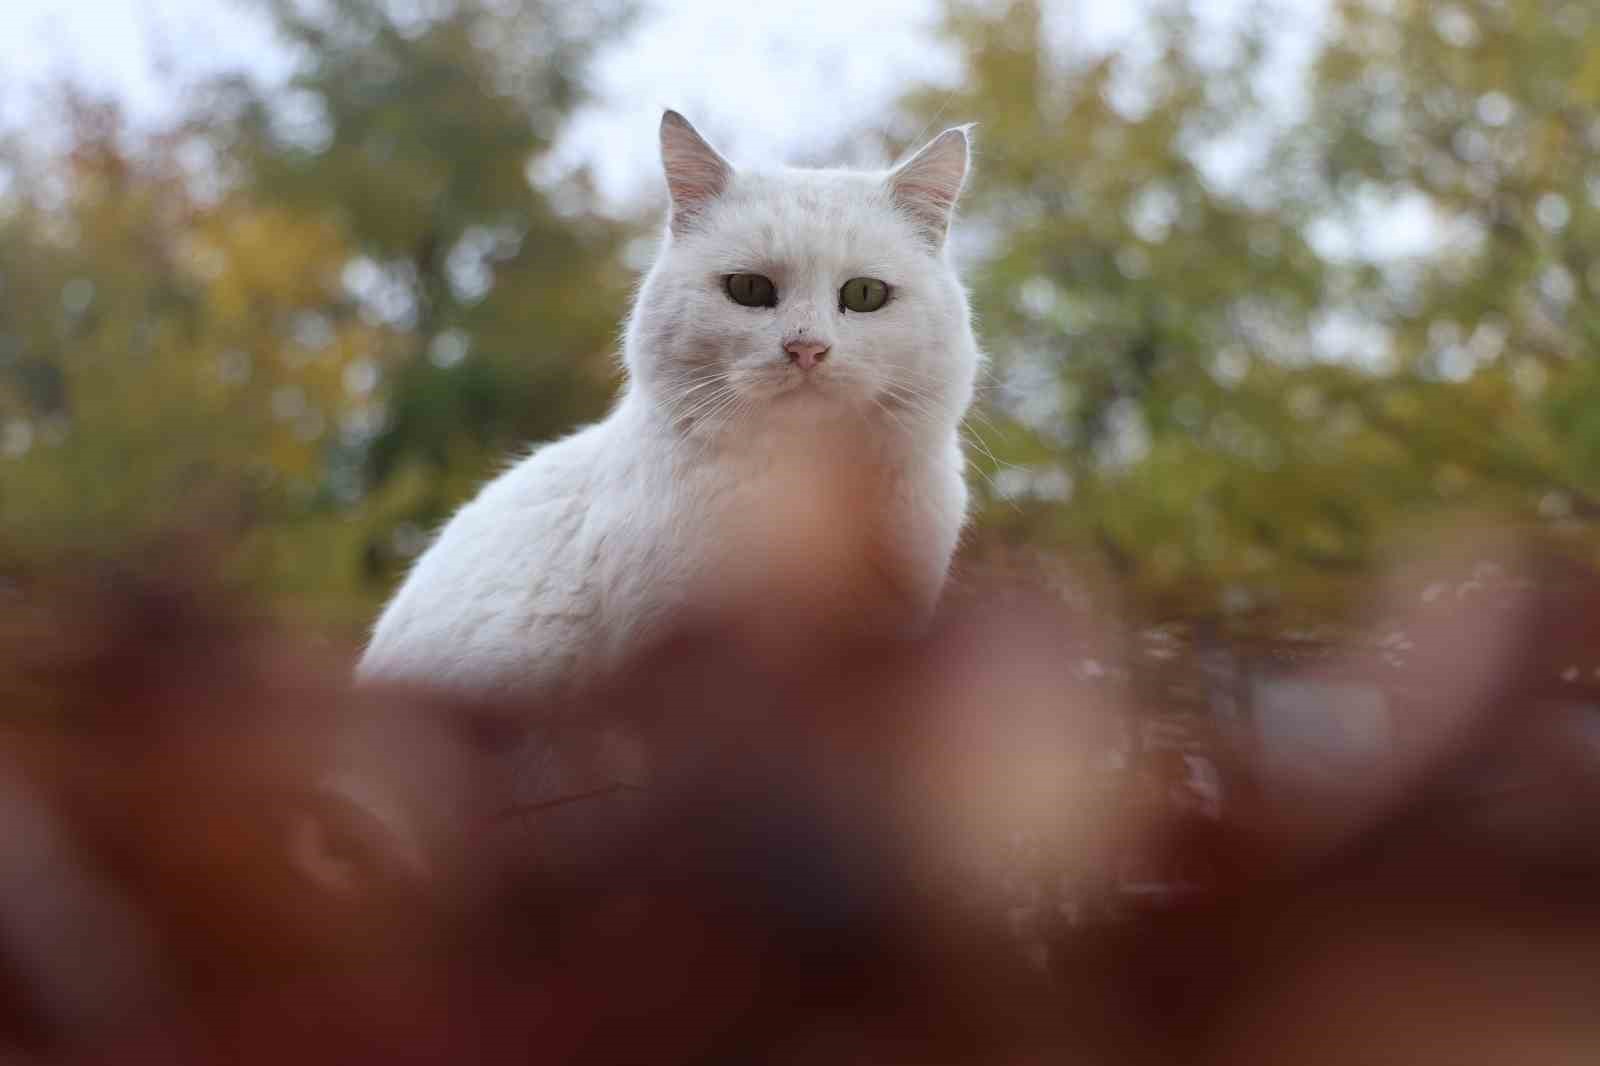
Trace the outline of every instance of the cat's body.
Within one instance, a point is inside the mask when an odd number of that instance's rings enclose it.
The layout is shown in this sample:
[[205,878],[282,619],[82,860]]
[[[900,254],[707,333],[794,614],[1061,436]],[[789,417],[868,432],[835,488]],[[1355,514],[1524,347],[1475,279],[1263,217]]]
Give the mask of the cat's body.
[[735,172],[677,115],[663,120],[663,156],[674,204],[668,237],[639,294],[626,336],[627,389],[607,419],[541,449],[497,478],[455,516],[419,562],[377,626],[360,674],[476,689],[508,686],[565,687],[596,679],[677,621],[715,615],[740,619],[778,643],[829,628],[878,632],[903,630],[925,619],[937,599],[964,520],[967,500],[958,430],[980,360],[963,291],[944,255],[945,226],[967,166],[966,134],[952,130],[889,174],[790,170]]

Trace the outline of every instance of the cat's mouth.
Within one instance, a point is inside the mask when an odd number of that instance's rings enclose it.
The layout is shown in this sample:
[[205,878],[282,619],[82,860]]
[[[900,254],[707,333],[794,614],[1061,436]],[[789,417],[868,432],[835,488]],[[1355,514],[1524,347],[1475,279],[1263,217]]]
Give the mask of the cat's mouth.
[[794,396],[819,394],[830,390],[831,376],[815,370],[801,370],[791,366],[783,369],[769,379],[773,395],[778,396],[790,395]]
[[860,390],[851,375],[838,373],[829,367],[816,367],[806,370],[791,366],[764,368],[762,372],[749,379],[749,396],[759,401],[787,406],[813,404],[830,407],[853,406],[852,395]]
[[797,374],[771,378],[763,390],[763,402],[773,411],[784,411],[809,417],[811,413],[820,414],[842,406],[840,392],[836,383],[813,374]]

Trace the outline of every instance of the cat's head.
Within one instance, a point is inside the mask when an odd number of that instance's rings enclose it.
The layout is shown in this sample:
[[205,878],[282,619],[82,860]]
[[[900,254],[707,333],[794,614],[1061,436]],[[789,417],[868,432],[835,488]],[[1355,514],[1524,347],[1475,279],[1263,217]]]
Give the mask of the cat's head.
[[900,427],[954,423],[969,404],[979,358],[965,294],[944,250],[953,209],[969,168],[967,129],[946,130],[903,163],[885,172],[733,167],[676,112],[667,111],[661,123],[661,155],[671,197],[670,221],[656,262],[645,281],[629,326],[626,353],[631,377],[650,400],[685,425],[714,427],[730,417],[880,417]]

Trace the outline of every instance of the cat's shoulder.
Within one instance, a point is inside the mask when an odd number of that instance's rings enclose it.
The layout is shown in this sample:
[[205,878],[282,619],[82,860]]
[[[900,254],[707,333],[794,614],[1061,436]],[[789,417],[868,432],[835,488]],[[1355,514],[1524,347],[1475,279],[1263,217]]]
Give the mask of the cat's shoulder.
[[493,503],[516,497],[559,497],[580,490],[583,482],[592,476],[613,450],[616,436],[607,420],[587,425],[566,436],[537,445],[507,459],[497,475],[484,486],[472,504]]
[[397,595],[379,619],[359,672],[362,677],[381,676],[469,684],[540,677],[568,658],[592,622],[598,597],[583,561],[595,463],[605,453],[605,436],[593,426],[536,448],[513,461],[453,515],[413,567]]

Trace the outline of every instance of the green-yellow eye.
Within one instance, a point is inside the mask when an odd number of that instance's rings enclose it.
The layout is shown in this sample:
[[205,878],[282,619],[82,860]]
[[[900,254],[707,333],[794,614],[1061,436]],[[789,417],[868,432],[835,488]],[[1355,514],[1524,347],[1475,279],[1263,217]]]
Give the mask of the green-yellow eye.
[[840,302],[842,308],[858,312],[873,312],[883,307],[888,299],[890,288],[885,282],[872,278],[861,277],[849,279],[840,290]]
[[776,288],[770,279],[762,275],[751,273],[735,273],[727,276],[725,280],[726,290],[730,298],[740,305],[751,307],[775,307],[777,302]]

